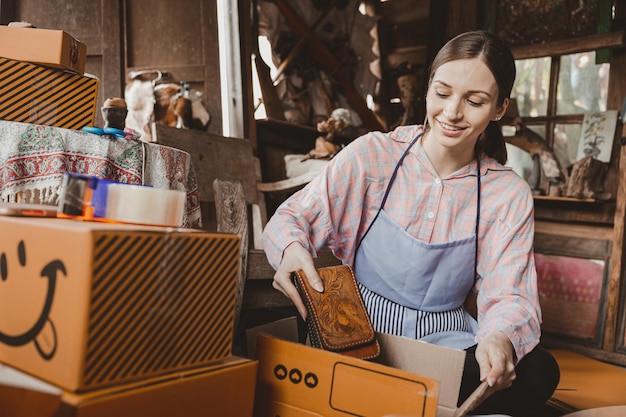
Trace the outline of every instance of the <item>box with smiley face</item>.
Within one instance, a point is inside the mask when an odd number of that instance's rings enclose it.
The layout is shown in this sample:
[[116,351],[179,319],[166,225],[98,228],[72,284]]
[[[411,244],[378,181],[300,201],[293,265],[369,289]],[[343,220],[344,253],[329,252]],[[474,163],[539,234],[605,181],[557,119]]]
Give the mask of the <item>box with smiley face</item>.
[[70,391],[85,391],[206,365],[231,356],[240,241],[237,235],[209,233],[185,229],[85,222],[61,219],[27,218],[0,216],[0,362]]

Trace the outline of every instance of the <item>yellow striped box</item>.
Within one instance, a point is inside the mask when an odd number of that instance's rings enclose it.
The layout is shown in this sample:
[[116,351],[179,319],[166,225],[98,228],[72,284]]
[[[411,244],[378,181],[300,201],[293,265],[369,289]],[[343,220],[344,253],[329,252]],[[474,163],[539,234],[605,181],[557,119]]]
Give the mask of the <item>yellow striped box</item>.
[[188,229],[88,222],[63,219],[25,218],[0,216],[0,274],[0,362],[69,391],[84,392],[204,366],[231,357],[240,244],[238,235],[211,233]]
[[94,126],[99,81],[97,78],[78,74],[71,72],[15,60],[0,57],[0,119],[79,130],[86,126]]

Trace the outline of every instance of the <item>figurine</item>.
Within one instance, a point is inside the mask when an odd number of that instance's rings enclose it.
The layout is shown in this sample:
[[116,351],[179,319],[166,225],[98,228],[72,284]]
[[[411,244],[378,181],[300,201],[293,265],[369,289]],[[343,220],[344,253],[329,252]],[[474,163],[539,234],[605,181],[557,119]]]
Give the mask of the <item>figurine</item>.
[[316,140],[314,149],[308,152],[302,160],[303,161],[310,159],[331,159],[335,154],[341,150],[341,145],[335,143],[335,138],[347,127],[351,124],[351,119],[350,112],[346,109],[342,108],[338,108],[333,111],[328,119],[317,124],[317,131],[327,134],[324,136],[319,136]]
[[118,129],[123,131],[125,128],[125,120],[128,112],[126,102],[123,98],[113,97],[107,99],[101,109],[101,111],[104,121],[104,127]]

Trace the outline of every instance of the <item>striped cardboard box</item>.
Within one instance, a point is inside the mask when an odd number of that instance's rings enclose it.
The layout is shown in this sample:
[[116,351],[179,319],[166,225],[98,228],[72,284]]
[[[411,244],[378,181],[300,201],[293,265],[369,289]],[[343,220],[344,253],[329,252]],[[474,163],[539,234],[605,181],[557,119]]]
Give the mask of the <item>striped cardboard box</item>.
[[66,71],[0,57],[0,119],[28,123],[53,126],[78,130],[85,126],[90,126],[94,125],[98,88],[98,79]]
[[3,279],[0,283],[0,361],[8,365],[69,391],[82,392],[205,366],[231,356],[239,259],[239,235],[210,233],[186,229],[87,222],[59,219],[35,219],[0,216],[0,252],[3,257]]

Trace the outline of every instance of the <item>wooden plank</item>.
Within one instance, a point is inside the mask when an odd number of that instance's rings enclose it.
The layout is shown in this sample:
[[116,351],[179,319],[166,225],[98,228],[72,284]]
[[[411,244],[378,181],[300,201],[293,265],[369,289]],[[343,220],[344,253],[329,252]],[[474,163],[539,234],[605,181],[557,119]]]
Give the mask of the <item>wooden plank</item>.
[[[102,102],[98,104],[98,109],[101,108],[105,100],[110,97],[124,97],[125,81],[125,76],[120,69],[122,68],[121,56],[123,56],[122,49],[122,38],[120,17],[122,8],[121,1],[102,1],[102,39],[101,43],[102,47],[102,74],[100,80],[100,89],[99,98]],[[104,124],[96,123],[99,127]]]
[[204,41],[203,49],[205,68],[204,76],[205,82],[205,87],[203,93],[205,107],[211,116],[211,121],[208,128],[208,131],[215,134],[223,134],[222,108],[220,92],[221,90],[221,80],[219,60],[219,41],[217,15],[217,2],[214,0],[204,0],[202,14],[203,23],[202,34]]
[[18,0],[16,4],[16,15],[14,20],[30,22],[38,28],[63,30],[87,45],[87,54],[101,55],[101,41],[102,26],[101,15],[101,1],[71,0]]
[[614,220],[615,210],[615,202],[610,202],[606,203],[563,200],[557,201],[551,199],[535,199],[535,220],[553,221],[560,224],[571,222],[572,223],[589,223],[599,225],[612,225]]
[[199,195],[200,200],[214,202],[213,189],[213,181],[217,178],[228,180],[238,180],[242,183],[247,204],[255,204],[259,203],[255,162],[250,141],[246,139],[227,138],[209,133],[190,129],[178,129],[168,126],[156,124],[156,143],[184,150],[190,154],[193,168],[198,183]]
[[589,237],[594,235],[589,233],[585,236],[576,237],[539,233],[535,233],[535,251],[538,253],[555,254],[580,258],[591,258],[605,260],[609,258],[611,251],[611,240],[594,239]]
[[[235,312],[234,323],[239,323],[240,314],[242,309],[244,290],[246,281],[248,261],[248,224],[247,209],[242,185],[240,181],[215,179],[213,182],[213,187],[216,201],[217,233],[228,233],[240,235],[239,268],[235,304]],[[237,326],[234,331],[237,332]]]
[[549,234],[561,236],[580,238],[588,238],[592,237],[595,239],[611,241],[613,237],[613,228],[609,226],[597,225],[589,225],[570,223],[557,223],[538,220],[535,224],[535,234]]
[[625,44],[625,31],[614,31],[607,33],[597,34],[569,39],[519,47],[511,48],[515,59],[526,59],[547,56],[554,56],[608,48],[622,48]]
[[[614,157],[612,157],[613,171],[618,176],[615,180],[617,188],[616,206],[614,219],[613,248],[611,259],[611,265],[608,286],[605,326],[604,349],[611,352],[620,347],[624,347],[624,327],[626,327],[626,299],[620,298],[624,291],[626,266],[623,261],[626,254],[626,246],[624,242],[626,229],[624,223],[626,219],[626,186],[625,182],[626,174],[626,150],[619,137],[614,144]],[[626,80],[624,76],[626,69],[626,50],[612,50],[611,65],[611,71],[608,88],[607,109],[621,109],[626,89]],[[622,18],[626,17],[623,8],[620,13]],[[617,339],[618,335],[622,336],[621,340]]]
[[[623,179],[618,185],[618,189],[617,204],[615,214],[613,240],[614,244],[611,256],[611,260],[607,291],[606,312],[604,340],[603,346],[605,350],[611,352],[615,350],[618,318],[618,313],[620,309],[620,296],[623,279],[624,269],[623,258],[625,254],[625,249],[623,240],[625,230],[624,225],[626,209],[626,191]],[[622,163],[620,167],[620,178],[626,178],[626,164]],[[626,161],[626,149],[622,146],[620,156],[620,161]]]

